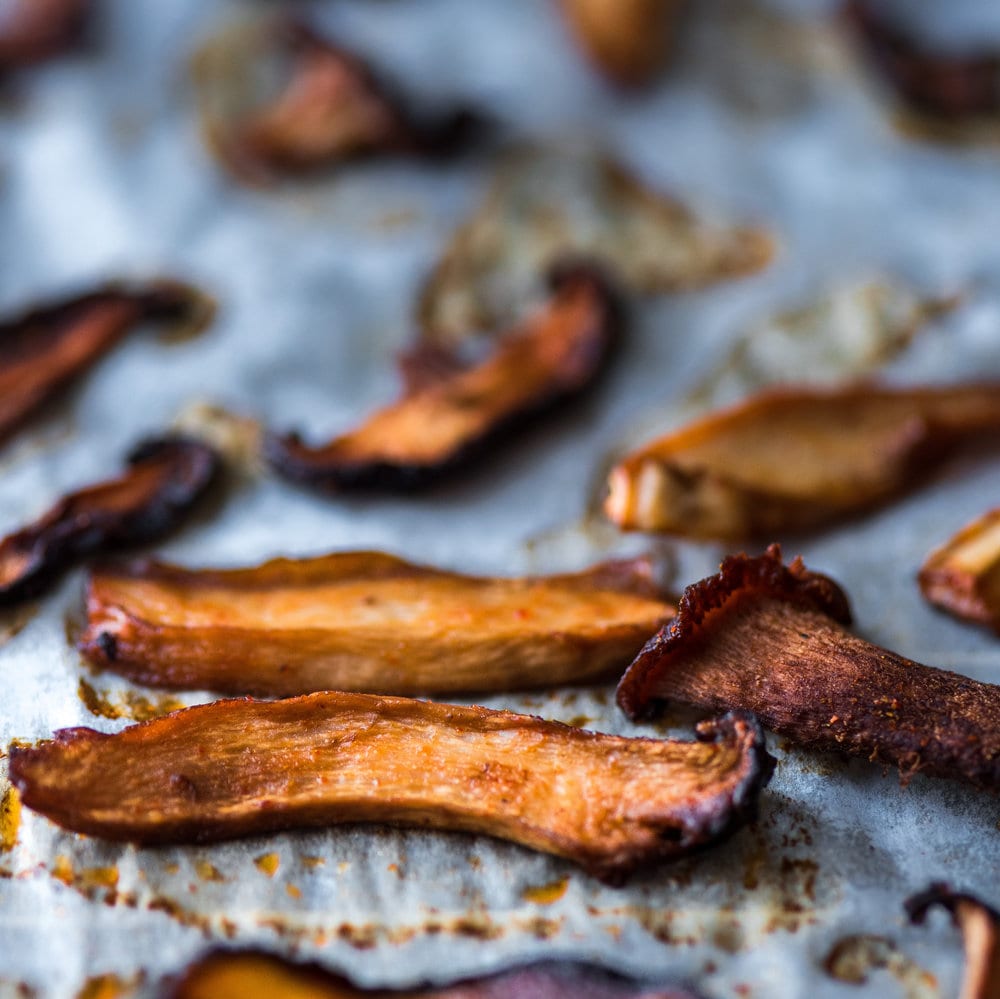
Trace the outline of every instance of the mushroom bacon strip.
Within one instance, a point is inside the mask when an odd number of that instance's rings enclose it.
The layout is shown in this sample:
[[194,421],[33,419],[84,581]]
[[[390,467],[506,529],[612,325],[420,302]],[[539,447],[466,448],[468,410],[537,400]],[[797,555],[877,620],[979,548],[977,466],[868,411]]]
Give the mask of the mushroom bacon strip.
[[785,568],[776,545],[760,557],[732,556],[723,561],[719,573],[687,588],[673,622],[652,638],[623,676],[618,688],[618,703],[632,719],[648,712],[656,701],[672,699],[714,711],[738,709],[754,712],[766,726],[805,748],[847,753],[898,766],[905,777],[917,772],[964,780],[985,789],[1000,790],[1000,687],[916,663],[857,638],[845,629],[851,618],[846,596],[832,580],[806,570],[798,558]]
[[954,892],[945,884],[935,883],[929,889],[910,898],[904,905],[911,922],[922,923],[929,909],[940,905],[949,912],[963,935],[966,957],[966,969],[959,999],[998,999],[1000,995],[1000,913],[972,895]]
[[873,508],[914,487],[928,471],[966,440],[979,438],[996,443],[1000,426],[1000,383],[975,383],[946,387],[891,388],[865,384],[835,389],[775,389],[694,422],[628,455],[611,471],[605,512],[621,528],[667,532],[699,538],[740,539],[818,527]]
[[204,444],[178,437],[147,441],[129,454],[127,471],[120,478],[87,487],[62,499],[40,519],[0,541],[0,607],[37,595],[75,561],[93,554],[160,539],[175,529],[211,484],[219,464],[215,453]]
[[919,582],[925,597],[929,602],[961,618],[991,626],[1000,634],[1000,508],[996,508],[962,529],[941,548],[931,554],[920,571]]
[[714,843],[750,819],[772,764],[755,721],[732,715],[703,725],[695,742],[620,737],[594,733],[525,715],[400,698],[326,692],[280,701],[227,700],[185,709],[109,736],[86,728],[66,729],[34,748],[10,748],[9,773],[25,804],[72,831],[143,844],[207,842],[289,828],[367,822],[487,834],[572,860],[592,874],[609,881],[620,880],[635,869]]
[[90,5],[89,0],[5,0],[0,6],[0,72],[38,63],[55,56],[74,45],[80,36]]
[[505,336],[488,359],[473,367],[462,367],[433,347],[435,365],[410,362],[406,372],[411,389],[396,403],[375,413],[361,427],[317,448],[307,446],[295,435],[268,438],[267,451],[273,466],[286,477],[324,488],[375,487],[403,491],[424,485],[474,456],[518,423],[585,390],[599,375],[617,329],[617,311],[611,290],[597,272],[585,266],[574,266],[558,273],[550,300],[521,326]]
[[0,443],[21,425],[32,413],[66,387],[139,324],[149,321],[193,323],[207,321],[212,307],[208,300],[192,288],[173,282],[158,282],[143,287],[111,286],[56,304],[35,309],[17,318],[0,323]]
[[609,973],[599,968],[582,964],[552,963],[532,965],[445,986],[416,988],[407,990],[363,989],[315,964],[301,964],[261,952],[249,951],[216,951],[197,961],[184,972],[179,982],[166,993],[169,999],[272,999],[277,996],[293,999],[695,999],[694,994],[680,988],[633,981]]
[[493,692],[615,679],[644,643],[675,611],[653,585],[649,559],[605,563],[573,575],[515,579],[470,577],[420,566],[377,552],[346,552],[301,561],[277,560],[250,569],[190,571],[150,561],[95,569],[90,578],[87,600],[88,623],[79,647],[91,662],[147,684],[184,689],[210,689],[227,693],[286,696],[329,689],[389,694]]

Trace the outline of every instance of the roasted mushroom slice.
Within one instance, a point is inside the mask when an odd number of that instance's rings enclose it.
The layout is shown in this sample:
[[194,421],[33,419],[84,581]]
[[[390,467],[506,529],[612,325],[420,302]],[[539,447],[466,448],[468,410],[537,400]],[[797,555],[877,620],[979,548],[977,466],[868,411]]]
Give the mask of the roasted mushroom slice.
[[38,63],[54,57],[74,45],[80,36],[90,5],[90,0],[4,0],[0,5],[0,72]]
[[1000,507],[989,512],[960,531],[942,547],[930,555],[919,573],[919,583],[926,599],[958,617],[989,625],[1000,633]]
[[272,18],[234,28],[207,44],[195,60],[195,79],[199,86],[203,124],[211,148],[238,179],[262,183],[284,175],[313,171],[355,159],[379,155],[441,156],[455,152],[479,129],[480,121],[473,113],[459,109],[434,118],[420,117],[392,92],[363,60],[293,18]]
[[964,441],[978,437],[995,441],[1000,427],[1000,382],[939,387],[893,388],[865,384],[833,389],[793,388],[765,391],[735,406],[704,417],[626,456],[611,472],[604,512],[621,528],[673,533],[698,538],[739,539],[819,527],[883,504],[912,487]]
[[67,386],[138,325],[147,321],[194,323],[208,322],[213,307],[206,297],[188,286],[164,281],[142,286],[110,286],[55,304],[34,309],[19,317],[0,323],[0,444],[36,410]]
[[611,289],[597,271],[584,265],[563,268],[553,279],[553,292],[547,305],[505,336],[485,362],[468,367],[442,363],[435,349],[435,365],[409,363],[407,379],[411,387],[400,401],[375,413],[361,427],[318,447],[308,447],[295,435],[268,438],[265,450],[276,471],[292,479],[323,488],[376,487],[404,491],[426,484],[466,462],[519,423],[578,394],[591,385],[601,371],[617,330],[617,311]]
[[87,487],[63,498],[39,520],[0,541],[0,607],[36,596],[76,561],[97,553],[156,540],[175,530],[212,481],[219,465],[215,453],[204,444],[178,437],[145,441],[128,456],[128,469],[122,477]]
[[109,736],[86,728],[66,729],[35,748],[10,747],[9,777],[21,792],[22,803],[73,831],[144,844],[206,842],[294,827],[370,822],[487,834],[572,860],[597,877],[616,881],[641,866],[679,856],[719,840],[749,819],[772,764],[755,721],[732,715],[702,725],[696,742],[620,737],[594,733],[524,715],[399,698],[328,692],[279,701],[231,700],[185,709]]
[[673,622],[652,638],[623,676],[618,688],[618,703],[631,719],[647,713],[658,700],[675,700],[711,710],[751,710],[767,726],[797,744],[810,749],[848,753],[899,767],[904,779],[917,772],[964,780],[984,789],[1000,790],[1000,687],[917,663],[855,637],[846,628],[851,619],[846,595],[832,580],[806,570],[799,559],[784,567],[777,545],[758,558],[739,555],[725,558],[718,573],[687,588]]
[[370,999],[695,999],[692,993],[674,986],[664,986],[625,979],[594,966],[564,963],[536,964],[446,986],[413,988],[405,990],[363,989],[317,965],[296,963],[260,951],[216,951],[197,961],[184,972],[179,982],[166,993],[169,999]]
[[561,7],[578,40],[596,66],[611,79],[621,84],[635,86],[649,82],[666,62],[676,22],[685,0],[560,0]]
[[966,968],[959,999],[998,999],[1000,995],[1000,913],[972,895],[952,891],[945,883],[933,883],[929,889],[908,899],[904,905],[911,922],[922,923],[929,909],[939,905],[947,910],[963,935],[966,957]]
[[616,679],[648,638],[672,615],[674,608],[655,590],[649,559],[605,563],[578,574],[515,579],[470,577],[417,565],[377,552],[345,552],[302,561],[280,559],[249,569],[191,571],[151,561],[95,569],[89,579],[86,628],[80,640],[80,649],[92,663],[148,684],[179,689],[209,689],[232,694],[287,696],[325,690],[357,691],[388,694],[496,692]]

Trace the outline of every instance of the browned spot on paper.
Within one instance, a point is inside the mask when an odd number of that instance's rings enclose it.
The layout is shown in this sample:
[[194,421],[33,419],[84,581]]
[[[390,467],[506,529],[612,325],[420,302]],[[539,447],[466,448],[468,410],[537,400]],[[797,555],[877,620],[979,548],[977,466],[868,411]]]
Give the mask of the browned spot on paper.
[[823,962],[824,970],[834,979],[854,985],[861,985],[867,983],[872,972],[884,969],[903,986],[907,999],[931,999],[938,995],[937,980],[935,976],[918,965],[899,951],[895,943],[884,937],[873,935],[850,935],[841,939],[833,946]]
[[184,703],[173,696],[167,695],[151,698],[132,691],[125,691],[120,702],[112,701],[108,691],[100,691],[81,677],[78,686],[78,696],[90,712],[96,716],[114,720],[125,717],[138,722],[149,720],[185,707]]
[[121,709],[110,702],[105,693],[100,693],[90,684],[81,677],[78,686],[78,696],[90,713],[96,716],[111,719],[117,719],[122,717]]
[[70,859],[64,855],[57,855],[54,861],[50,872],[52,877],[68,886],[72,886],[74,879],[74,871]]
[[286,891],[290,898],[297,900],[302,898],[302,891],[295,885],[290,883],[286,885]]
[[325,858],[318,856],[304,856],[300,858],[303,865],[308,868],[313,869],[323,866],[326,864]]
[[32,602],[6,609],[0,614],[0,646],[2,646],[18,635],[26,626],[36,614],[39,606],[37,602]]
[[98,889],[102,888],[116,889],[119,878],[119,872],[117,866],[97,866],[84,868],[80,871],[78,877],[74,878],[74,884],[86,889]]
[[280,859],[278,853],[270,852],[254,858],[254,862],[258,869],[269,877],[273,877],[280,865]]
[[9,852],[16,844],[20,821],[21,809],[20,798],[16,788],[10,786],[5,792],[0,802],[0,852]]
[[215,882],[224,882],[226,879],[218,869],[212,864],[205,860],[196,860],[194,865],[197,874],[200,879],[204,881]]
[[116,999],[133,994],[141,983],[141,976],[136,976],[126,980],[112,974],[89,977],[77,994],[76,999]]
[[199,929],[206,938],[211,937],[211,924],[208,918],[198,913],[186,909],[177,903],[174,899],[164,896],[158,896],[148,902],[146,908],[151,911],[158,911],[166,914],[182,925]]
[[567,724],[574,727],[583,728],[594,721],[594,718],[583,714],[580,714],[570,719]]
[[544,885],[528,887],[522,893],[522,897],[527,901],[543,905],[553,904],[564,896],[568,888],[569,878],[565,877]]

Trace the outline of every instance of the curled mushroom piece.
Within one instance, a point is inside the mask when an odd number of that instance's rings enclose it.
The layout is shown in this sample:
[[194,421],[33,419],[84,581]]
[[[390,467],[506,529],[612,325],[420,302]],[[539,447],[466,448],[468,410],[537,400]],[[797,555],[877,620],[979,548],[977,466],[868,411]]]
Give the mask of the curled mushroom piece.
[[881,505],[914,486],[963,442],[976,437],[995,442],[1000,425],[1000,382],[939,387],[893,388],[865,384],[833,389],[795,388],[766,391],[728,409],[706,416],[627,455],[611,472],[604,512],[621,528],[673,533],[698,538],[743,539],[819,527]]
[[251,182],[264,182],[288,174],[298,174],[373,155],[441,156],[451,154],[467,143],[481,123],[473,113],[459,109],[434,118],[420,117],[390,90],[363,60],[293,18],[271,18],[230,30],[206,45],[195,61],[195,79],[199,86],[203,121],[209,144],[236,177]]
[[230,700],[184,709],[108,736],[86,728],[66,729],[34,748],[10,747],[9,777],[21,792],[22,803],[73,831],[142,844],[207,842],[289,828],[367,822],[487,834],[574,861],[596,877],[617,882],[639,867],[680,856],[722,839],[753,816],[759,789],[767,782],[772,764],[756,721],[731,715],[702,725],[695,742],[620,737],[594,733],[510,712],[359,694],[320,693],[279,701]]
[[75,44],[80,37],[90,6],[90,0],[4,0],[0,5],[0,72],[38,63],[58,55]]
[[611,79],[621,84],[635,86],[649,82],[666,62],[676,22],[684,5],[684,0],[560,0],[561,8],[579,41],[596,66]]
[[929,602],[961,618],[989,625],[1000,633],[1000,508],[991,511],[962,529],[942,547],[930,555],[919,573],[919,582],[924,595]]
[[175,282],[163,281],[139,286],[113,285],[51,305],[34,309],[21,316],[0,323],[0,443],[21,426],[30,415],[65,388],[136,327],[145,322],[208,323],[214,307],[209,299],[191,287]]
[[854,636],[846,628],[852,619],[845,594],[831,579],[807,570],[798,558],[786,567],[776,545],[759,558],[740,555],[725,558],[718,574],[686,588],[674,620],[650,640],[620,681],[616,698],[631,719],[648,713],[658,701],[675,700],[712,711],[739,710],[754,712],[766,726],[805,748],[851,754],[899,767],[904,779],[918,772],[934,776],[964,780],[986,790],[1000,790],[1000,687],[916,663]]
[[488,359],[472,367],[461,364],[455,356],[434,348],[411,357],[404,369],[410,387],[401,400],[375,413],[357,429],[317,447],[309,447],[295,434],[283,437],[271,436],[266,443],[267,456],[278,472],[294,480],[327,489],[362,487],[403,491],[422,486],[463,465],[522,422],[586,390],[601,372],[618,328],[616,301],[606,281],[592,267],[576,265],[563,268],[554,276],[551,300],[519,327],[506,334]]
[[217,951],[198,960],[185,971],[177,984],[166,992],[168,999],[273,999],[278,996],[288,999],[695,999],[694,994],[674,986],[664,986],[625,979],[597,967],[580,964],[550,963],[531,965],[445,986],[416,988],[403,990],[363,989],[315,964],[301,964],[259,951]]
[[959,999],[998,999],[1000,995],[1000,913],[972,895],[952,891],[945,883],[933,883],[929,889],[908,899],[904,905],[911,922],[922,923],[931,907],[940,906],[947,910],[963,935],[966,957],[966,968]]
[[652,566],[647,558],[605,563],[572,575],[515,579],[471,577],[420,566],[377,552],[344,552],[302,561],[280,559],[250,569],[190,571],[151,561],[95,569],[89,578],[86,628],[80,640],[81,651],[93,663],[153,686],[275,696],[334,690],[395,694],[493,692],[594,682],[615,678],[647,640],[674,612],[652,583]]
[[201,443],[176,437],[146,441],[129,454],[127,471],[122,477],[85,488],[65,497],[37,521],[0,541],[0,607],[38,595],[76,561],[91,555],[156,540],[175,530],[212,482],[220,463],[212,450]]

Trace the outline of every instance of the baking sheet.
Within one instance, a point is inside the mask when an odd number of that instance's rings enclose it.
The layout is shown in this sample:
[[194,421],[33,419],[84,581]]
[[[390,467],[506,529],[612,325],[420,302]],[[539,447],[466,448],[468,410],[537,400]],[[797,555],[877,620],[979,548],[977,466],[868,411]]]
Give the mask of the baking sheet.
[[[716,215],[771,225],[783,244],[777,261],[758,277],[637,305],[627,344],[606,381],[566,419],[550,420],[453,485],[412,499],[318,498],[269,478],[244,480],[158,552],[183,564],[244,565],[270,557],[368,546],[466,571],[516,574],[577,568],[604,556],[653,549],[679,585],[713,571],[723,549],[618,534],[592,516],[595,485],[612,454],[720,396],[727,349],[753,324],[828,290],[881,275],[932,296],[962,293],[961,306],[923,330],[885,369],[900,381],[1000,375],[1000,179],[997,148],[934,147],[901,137],[833,34],[821,26],[822,2],[702,2],[687,27],[675,74],[650,93],[631,100],[608,89],[579,60],[549,4],[452,0],[383,4],[347,0],[315,8],[317,18],[428,97],[459,94],[490,107],[518,139],[596,138],[617,151],[649,181]],[[372,986],[446,980],[542,955],[586,958],[633,973],[687,979],[712,996],[955,995],[962,965],[958,935],[942,921],[906,928],[900,902],[932,879],[945,879],[1000,903],[998,800],[947,782],[916,778],[906,789],[874,767],[786,749],[771,738],[779,769],[762,799],[761,822],[704,856],[638,875],[625,889],[607,889],[568,864],[483,838],[365,828],[286,834],[205,848],[135,850],[67,834],[25,811],[14,848],[0,857],[0,995],[74,996],[100,975],[125,994],[155,995],[159,981],[213,944],[255,945],[321,961]],[[200,147],[185,59],[211,26],[255,5],[106,0],[91,52],[20,79],[0,115],[0,306],[5,310],[100,277],[170,273],[196,280],[220,299],[219,321],[202,337],[174,345],[147,333],[122,344],[75,393],[0,452],[0,532],[24,523],[67,489],[112,473],[130,443],[201,399],[321,438],[353,422],[396,390],[391,356],[413,336],[411,308],[422,277],[489,183],[489,162],[473,159],[454,166],[377,165],[304,186],[259,193],[233,186]],[[911,657],[1000,683],[1000,643],[927,609],[913,577],[927,551],[1000,498],[1000,460],[977,453],[960,458],[919,493],[856,524],[785,544],[848,588],[862,633]],[[0,621],[0,741],[43,738],[59,727],[84,724],[109,732],[177,700],[86,669],[66,639],[79,615],[82,573],[75,572],[49,597]],[[659,728],[628,725],[602,688],[485,700],[606,731],[689,733],[692,717],[675,710]],[[822,968],[834,944],[853,935],[886,938],[866,986],[844,984]],[[802,376],[829,375],[837,360],[806,361]]]

